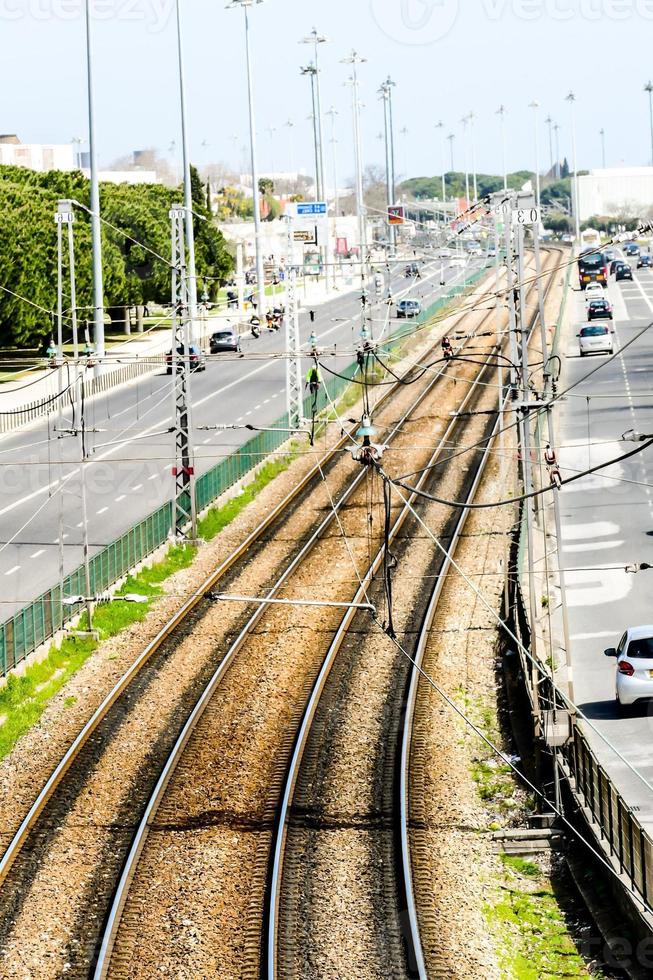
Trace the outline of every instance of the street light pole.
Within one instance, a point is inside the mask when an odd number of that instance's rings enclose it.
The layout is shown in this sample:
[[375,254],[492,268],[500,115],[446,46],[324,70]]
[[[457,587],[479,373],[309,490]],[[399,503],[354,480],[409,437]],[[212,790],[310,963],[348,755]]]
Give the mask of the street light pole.
[[502,103],[496,113],[500,116],[502,153],[502,161],[504,181],[504,192],[508,190],[507,174],[506,151],[505,117],[506,110],[504,105]]
[[554,164],[553,141],[553,131],[552,133],[553,120],[550,114],[546,118],[545,122],[548,128],[549,145],[550,155],[550,172],[553,177],[554,174]]
[[352,86],[352,103],[356,173],[356,202],[359,232],[359,245],[360,251],[361,273],[364,288],[366,280],[367,258],[367,244],[366,211],[363,192],[362,151],[360,125],[360,110],[357,65],[364,63],[368,60],[360,56],[354,49],[350,56],[341,62],[352,66],[351,82]]
[[445,139],[443,134],[444,124],[441,119],[435,126],[436,129],[440,130],[441,136],[440,140],[441,158],[442,182],[443,221],[446,221],[446,177],[445,173],[446,169],[445,156]]
[[319,57],[319,46],[327,41],[326,37],[319,34],[314,26],[309,35],[302,39],[300,43],[312,44],[314,48],[314,58],[315,74],[314,78],[315,94],[315,106],[317,141],[317,150],[319,177],[317,200],[326,200],[326,184],[324,154],[323,122],[321,108],[321,101]]
[[185,93],[184,66],[181,23],[180,0],[176,0],[176,15],[180,104],[183,170],[186,243],[188,255],[188,295],[190,322],[191,339],[196,341],[197,321],[197,284],[196,271],[192,192],[188,138],[186,98]]
[[322,190],[322,184],[320,168],[319,142],[316,101],[315,79],[318,71],[312,62],[305,68],[300,68],[300,74],[310,77],[311,91],[312,118],[314,150],[315,174],[315,200],[320,201],[323,199]]
[[450,164],[452,175],[454,171],[454,148],[455,134],[451,133],[447,136],[450,146]]
[[385,82],[388,94],[388,126],[390,153],[390,188],[391,204],[396,203],[396,182],[395,159],[394,130],[393,105],[392,90],[396,84],[389,75]]
[[96,358],[103,358],[105,353],[104,322],[104,305],[101,232],[99,180],[95,131],[94,87],[93,78],[91,6],[91,0],[85,0],[86,51],[87,57],[87,82],[89,145],[91,226],[92,236],[93,307],[94,311],[94,341]]
[[561,172],[560,160],[559,137],[559,133],[560,127],[558,123],[555,123],[553,128],[555,135],[555,176],[559,181]]
[[464,154],[465,176],[465,184],[466,208],[469,208],[470,198],[469,175],[469,157],[468,134],[467,130],[468,122],[468,117],[464,116],[461,120],[463,126],[464,138]]
[[601,139],[602,163],[603,170],[606,168],[606,157],[605,134],[605,129],[601,128],[599,132]]
[[[385,155],[386,189],[386,222],[389,222],[389,211],[390,207],[393,203],[392,194],[392,184],[390,154],[389,125],[388,120],[389,87],[385,82],[380,85],[379,93],[383,106],[384,131],[381,137],[384,141]],[[390,239],[391,248],[394,253],[394,226],[390,224],[388,228]]]
[[575,222],[575,227],[576,241],[580,240],[579,190],[578,181],[575,123],[575,95],[571,90],[565,99],[570,105],[572,144],[573,178],[572,189],[573,187],[572,199]]
[[262,317],[265,313],[266,302],[263,257],[261,241],[261,216],[259,182],[256,149],[256,133],[253,90],[253,79],[248,8],[255,2],[259,4],[263,0],[232,0],[227,9],[241,7],[244,13],[248,98],[249,112],[250,136],[251,166],[253,198],[256,261],[257,295],[258,314]]
[[529,108],[533,109],[534,119],[534,138],[535,160],[536,195],[536,206],[540,208],[540,179],[539,156],[539,136],[538,115],[540,104],[536,99],[529,104]]
[[649,109],[650,129],[651,151],[651,163],[653,167],[653,82],[649,80],[643,90],[649,94]]
[[295,173],[294,158],[295,157],[294,150],[293,132],[294,124],[290,119],[283,124],[288,130],[289,160],[290,165],[289,170],[291,174]]

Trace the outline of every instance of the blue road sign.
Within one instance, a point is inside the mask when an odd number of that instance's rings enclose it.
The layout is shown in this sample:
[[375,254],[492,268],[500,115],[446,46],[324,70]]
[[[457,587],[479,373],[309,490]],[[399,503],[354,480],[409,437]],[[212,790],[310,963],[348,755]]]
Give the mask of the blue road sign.
[[296,204],[297,210],[297,216],[327,215],[327,204],[324,202],[299,202]]

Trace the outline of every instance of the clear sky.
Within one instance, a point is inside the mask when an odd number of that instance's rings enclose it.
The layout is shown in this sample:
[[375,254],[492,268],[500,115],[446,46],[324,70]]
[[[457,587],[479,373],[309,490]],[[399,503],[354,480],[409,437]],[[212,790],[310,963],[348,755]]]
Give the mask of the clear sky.
[[[355,47],[368,61],[360,67],[365,162],[381,162],[382,114],[376,89],[389,72],[396,83],[397,170],[412,176],[440,172],[442,131],[434,126],[442,118],[446,133],[455,132],[455,167],[463,167],[463,133],[460,118],[472,109],[476,112],[476,156],[479,171],[499,173],[502,161],[496,107],[505,103],[509,169],[534,167],[533,112],[527,104],[540,101],[540,162],[549,167],[547,114],[560,124],[560,154],[571,156],[569,109],[563,98],[572,87],[576,96],[579,167],[601,166],[600,127],[605,127],[607,165],[649,163],[648,101],[642,87],[653,72],[653,0],[328,0],[267,0],[251,9],[255,96],[261,169],[289,169],[291,157],[288,120],[294,122],[294,163],[311,169],[310,82],[298,74],[311,52],[297,41],[315,25],[330,41],[321,46],[323,107],[336,106],[341,178],[352,174],[350,89],[345,84],[350,69],[339,61]],[[165,150],[179,135],[174,0],[94,0],[98,12],[94,25],[98,147],[103,164],[132,149],[153,146]],[[0,0],[2,132],[16,132],[25,142],[63,142],[86,134],[83,0]],[[185,41],[191,150],[195,162],[224,161],[241,166],[248,134],[242,10],[226,10],[223,0],[181,0]]]

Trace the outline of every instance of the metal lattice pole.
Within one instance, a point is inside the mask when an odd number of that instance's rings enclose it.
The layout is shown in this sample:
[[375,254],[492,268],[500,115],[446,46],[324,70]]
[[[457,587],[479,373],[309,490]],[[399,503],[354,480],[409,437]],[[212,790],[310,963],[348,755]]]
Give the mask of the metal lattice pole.
[[191,440],[191,413],[189,383],[190,371],[190,321],[188,280],[186,272],[186,255],[185,228],[186,208],[179,204],[173,206],[169,213],[171,220],[172,266],[172,351],[171,360],[174,413],[175,456],[172,473],[174,478],[173,517],[173,528],[176,537],[193,541],[197,539],[197,525],[194,464]]
[[288,424],[290,429],[301,429],[305,426],[300,351],[299,312],[297,304],[296,287],[297,268],[294,262],[293,249],[292,218],[288,218],[288,233],[286,275],[286,369]]

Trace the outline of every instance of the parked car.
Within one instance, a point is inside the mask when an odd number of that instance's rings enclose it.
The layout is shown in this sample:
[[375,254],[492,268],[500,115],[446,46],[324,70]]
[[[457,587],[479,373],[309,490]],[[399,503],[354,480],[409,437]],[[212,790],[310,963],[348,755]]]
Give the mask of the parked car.
[[640,253],[637,263],[637,268],[649,268],[653,267],[653,261],[651,255],[648,253]]
[[421,312],[422,309],[420,301],[415,299],[402,299],[397,303],[396,314],[398,318],[410,318],[418,316]]
[[614,352],[613,333],[611,329],[605,325],[593,324],[587,326],[583,326],[578,334],[580,355],[595,353],[607,353],[611,354]]
[[241,348],[240,336],[235,329],[230,327],[214,332],[210,339],[210,350],[211,354],[225,351],[240,352]]
[[[195,345],[191,345],[188,349],[189,364],[191,372],[197,372],[206,370],[206,359],[200,350]],[[173,362],[173,352],[169,351],[166,356],[167,374],[172,374]],[[184,346],[178,346],[177,351],[178,357],[184,358]]]
[[584,291],[584,295],[586,306],[592,299],[604,298],[604,287],[601,283],[595,282],[587,285]]
[[604,651],[606,656],[616,658],[615,698],[619,709],[632,705],[640,700],[653,698],[653,626],[646,625],[637,627],[630,627],[623,634],[616,648],[609,648]]
[[617,267],[615,274],[615,281],[628,280],[633,281],[633,275],[632,268],[628,264],[624,263]]

